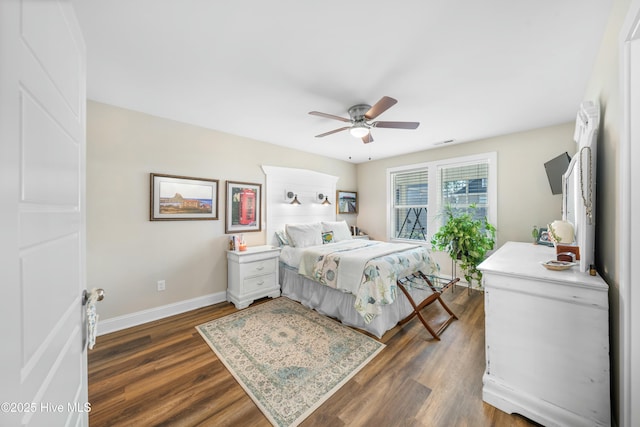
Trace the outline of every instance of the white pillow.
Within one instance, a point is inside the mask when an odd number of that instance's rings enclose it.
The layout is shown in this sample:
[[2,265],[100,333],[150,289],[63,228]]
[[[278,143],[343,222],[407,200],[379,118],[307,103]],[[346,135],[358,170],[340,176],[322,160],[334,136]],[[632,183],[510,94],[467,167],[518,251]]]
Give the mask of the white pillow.
[[352,236],[349,227],[344,219],[343,221],[328,222],[322,221],[322,232],[333,231],[333,242],[337,242],[345,240],[351,240]]
[[307,224],[287,224],[285,228],[291,244],[295,247],[302,248],[309,246],[321,245],[323,244],[322,237],[322,228],[320,223],[311,223]]

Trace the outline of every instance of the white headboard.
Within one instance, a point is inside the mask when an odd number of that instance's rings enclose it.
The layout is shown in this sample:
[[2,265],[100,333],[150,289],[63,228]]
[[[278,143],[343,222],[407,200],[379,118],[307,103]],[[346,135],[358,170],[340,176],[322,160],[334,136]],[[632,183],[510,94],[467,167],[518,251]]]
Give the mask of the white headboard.
[[[336,186],[338,177],[310,170],[270,166],[263,165],[262,168],[266,176],[265,194],[266,210],[266,244],[278,245],[275,235],[276,231],[283,230],[286,223],[306,223],[322,221],[336,221]],[[291,198],[287,198],[287,192],[292,192],[297,195],[300,205],[290,205]],[[327,196],[332,205],[321,205],[322,200],[318,199],[319,193]]]

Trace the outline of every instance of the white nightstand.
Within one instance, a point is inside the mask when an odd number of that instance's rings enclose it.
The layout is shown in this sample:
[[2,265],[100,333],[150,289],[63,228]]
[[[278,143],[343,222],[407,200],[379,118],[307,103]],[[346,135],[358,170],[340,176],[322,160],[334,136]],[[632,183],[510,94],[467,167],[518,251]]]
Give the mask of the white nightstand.
[[227,251],[228,267],[228,278],[227,301],[232,302],[238,309],[247,308],[254,300],[264,297],[276,298],[280,296],[279,273],[278,263],[280,250],[277,246],[262,246],[248,247],[246,251]]

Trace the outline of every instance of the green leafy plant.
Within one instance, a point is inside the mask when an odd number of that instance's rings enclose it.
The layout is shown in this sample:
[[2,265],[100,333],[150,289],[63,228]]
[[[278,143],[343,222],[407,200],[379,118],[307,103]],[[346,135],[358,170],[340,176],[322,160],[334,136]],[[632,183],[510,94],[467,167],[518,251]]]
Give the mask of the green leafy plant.
[[531,234],[532,235],[534,244],[537,244],[537,242],[539,238],[540,232],[537,226],[535,225],[534,224]]
[[431,242],[433,249],[446,251],[452,259],[457,260],[467,282],[471,284],[474,279],[481,285],[482,272],[476,268],[485,258],[487,252],[494,248],[496,228],[485,217],[481,219],[475,218],[476,206],[471,205],[469,210],[463,213],[456,213],[451,206],[447,206],[443,213],[446,217],[446,222],[433,236]]

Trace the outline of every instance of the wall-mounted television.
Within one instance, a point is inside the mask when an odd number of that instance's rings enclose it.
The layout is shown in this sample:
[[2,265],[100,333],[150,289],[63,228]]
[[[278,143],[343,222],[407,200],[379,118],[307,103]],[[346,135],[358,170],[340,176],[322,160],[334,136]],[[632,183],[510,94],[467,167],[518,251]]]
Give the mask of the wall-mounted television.
[[562,175],[566,172],[571,160],[571,156],[566,152],[550,160],[544,164],[548,179],[551,188],[552,194],[562,194]]

